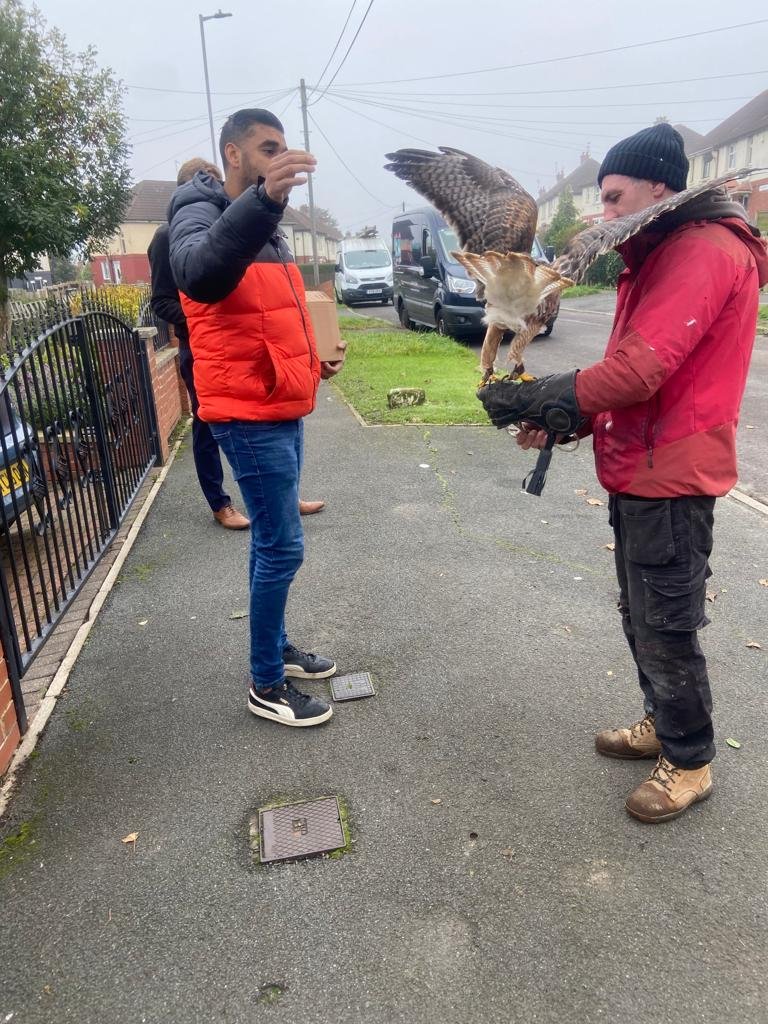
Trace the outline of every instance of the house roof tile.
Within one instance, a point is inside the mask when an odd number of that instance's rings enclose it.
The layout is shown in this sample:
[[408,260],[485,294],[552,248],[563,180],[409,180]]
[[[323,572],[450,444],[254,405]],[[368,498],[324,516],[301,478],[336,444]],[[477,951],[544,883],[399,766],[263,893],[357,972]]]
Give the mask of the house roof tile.
[[768,90],[764,90],[716,127],[705,137],[702,144],[695,152],[700,152],[713,149],[743,137],[755,134],[768,129]]

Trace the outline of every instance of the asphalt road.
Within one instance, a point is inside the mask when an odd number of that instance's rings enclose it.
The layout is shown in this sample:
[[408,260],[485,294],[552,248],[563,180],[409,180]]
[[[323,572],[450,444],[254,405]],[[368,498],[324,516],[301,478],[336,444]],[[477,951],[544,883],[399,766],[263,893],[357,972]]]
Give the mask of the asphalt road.
[[[538,376],[576,366],[584,367],[600,359],[610,332],[614,307],[614,294],[609,292],[564,301],[554,331],[548,338],[540,337],[533,342],[526,357],[526,369]],[[738,447],[740,476],[738,488],[749,495],[768,504],[768,336],[757,335],[746,391],[743,399],[738,438]],[[383,318],[399,326],[396,312],[392,306],[382,307],[356,306],[353,311],[360,315]],[[501,352],[498,363],[501,367],[506,356]],[[762,295],[761,300],[768,301],[768,295]],[[472,346],[480,351],[478,342]]]
[[[326,382],[308,424],[304,494],[326,498],[327,509],[305,521],[307,558],[292,588],[286,620],[294,643],[334,656],[341,672],[371,671],[377,696],[336,706],[333,718],[319,729],[291,730],[252,718],[246,710],[248,537],[216,527],[199,491],[188,441],[173,467],[83,651],[0,829],[0,883],[2,905],[0,1021],[15,1024],[252,1024],[551,1024],[631,1021],[635,1024],[765,1024],[768,976],[766,614],[766,517],[731,499],[718,502],[709,627],[702,637],[713,681],[718,751],[713,798],[666,826],[644,826],[625,815],[624,798],[651,766],[600,758],[593,749],[594,730],[635,720],[640,694],[618,620],[607,517],[588,448],[556,453],[542,498],[521,494],[520,479],[533,463],[504,431],[478,427],[363,427]],[[256,810],[275,801],[332,795],[344,799],[354,842],[343,857],[264,866],[252,861],[248,825]],[[574,331],[597,335],[596,315],[566,310],[554,337],[531,348],[530,365],[537,373],[574,362]]]

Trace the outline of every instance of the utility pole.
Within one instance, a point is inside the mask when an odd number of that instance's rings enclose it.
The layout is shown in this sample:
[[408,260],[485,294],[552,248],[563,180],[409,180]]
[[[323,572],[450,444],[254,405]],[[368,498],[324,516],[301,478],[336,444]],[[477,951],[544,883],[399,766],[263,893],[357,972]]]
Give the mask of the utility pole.
[[[312,174],[308,174],[308,191],[310,214],[312,253],[314,272],[314,281],[315,287],[319,287],[319,269],[317,245],[316,215],[313,192]],[[305,81],[302,77],[300,84],[301,106],[305,151],[310,152],[307,108],[307,101]]]

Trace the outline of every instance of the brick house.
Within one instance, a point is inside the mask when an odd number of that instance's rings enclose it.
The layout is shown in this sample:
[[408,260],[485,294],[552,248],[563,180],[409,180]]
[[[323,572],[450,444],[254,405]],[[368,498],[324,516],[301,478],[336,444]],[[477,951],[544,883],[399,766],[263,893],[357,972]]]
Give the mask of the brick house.
[[538,223],[540,232],[546,230],[556,214],[560,198],[566,189],[570,189],[578,215],[584,222],[589,223],[602,216],[602,207],[599,201],[599,191],[596,184],[600,164],[585,151],[581,156],[579,166],[567,176],[560,170],[555,186],[547,190],[542,190],[537,201],[539,209]]
[[[95,254],[90,262],[95,285],[122,283],[148,283],[151,277],[146,251],[158,226],[165,222],[167,209],[177,183],[171,181],[143,180],[134,187],[131,201],[117,232],[109,244],[107,253]],[[310,262],[312,258],[311,235],[309,220],[289,205],[280,224],[298,263]],[[318,254],[321,262],[335,261],[336,243],[341,236],[336,231],[318,231]]]
[[[765,168],[768,164],[768,90],[765,90],[727,118],[703,139],[701,145],[689,154],[691,161],[689,184],[693,185],[743,167]],[[733,197],[744,205],[749,217],[763,232],[768,232],[768,173],[763,169],[732,185],[730,190]]]
[[[581,154],[580,165],[567,176],[560,172],[557,183],[551,189],[541,192],[537,201],[539,209],[539,230],[543,231],[549,226],[556,212],[561,194],[567,188],[571,189],[576,210],[581,220],[588,224],[602,220],[602,205],[600,201],[600,191],[596,184],[600,163],[586,152]],[[686,153],[690,157],[705,144],[705,137],[684,125],[679,124],[673,126],[683,137]]]

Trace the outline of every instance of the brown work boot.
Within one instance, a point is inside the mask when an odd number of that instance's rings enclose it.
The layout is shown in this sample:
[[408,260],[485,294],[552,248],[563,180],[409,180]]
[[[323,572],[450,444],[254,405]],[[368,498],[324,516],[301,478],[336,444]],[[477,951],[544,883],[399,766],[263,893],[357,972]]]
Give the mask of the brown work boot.
[[311,501],[300,499],[299,502],[299,507],[300,515],[308,515],[317,513],[323,509],[326,503],[323,500]]
[[239,530],[249,529],[250,523],[248,519],[231,505],[228,505],[214,512],[214,518],[224,529]]
[[643,719],[626,728],[603,730],[595,736],[595,746],[598,753],[612,758],[628,759],[657,758],[661,752],[661,745],[656,736],[654,716],[646,714]]
[[626,800],[626,809],[631,816],[645,823],[655,823],[667,821],[677,817],[693,804],[707,799],[712,793],[711,771],[709,764],[697,769],[684,769],[675,766],[661,755],[649,778],[632,792]]

